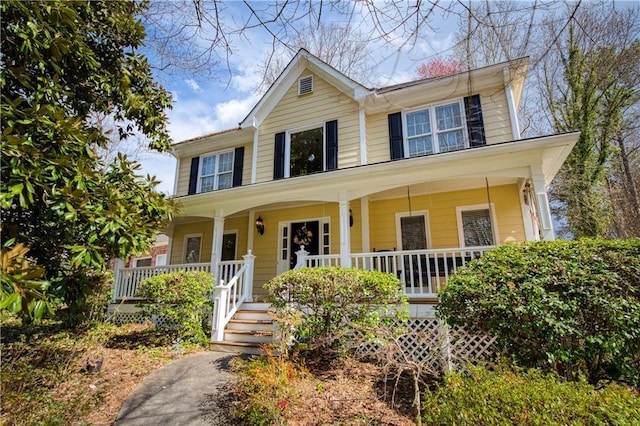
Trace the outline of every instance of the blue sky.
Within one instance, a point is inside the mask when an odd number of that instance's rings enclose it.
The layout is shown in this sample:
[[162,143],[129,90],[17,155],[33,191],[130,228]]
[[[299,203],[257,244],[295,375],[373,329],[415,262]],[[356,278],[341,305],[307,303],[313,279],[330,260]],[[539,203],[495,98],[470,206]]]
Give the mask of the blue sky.
[[[236,127],[262,95],[255,91],[260,82],[261,75],[256,64],[265,57],[270,47],[270,40],[262,30],[255,29],[247,33],[245,39],[235,39],[233,53],[230,58],[232,75],[219,78],[205,78],[197,74],[179,73],[170,75],[158,74],[158,81],[173,94],[173,109],[168,112],[169,120],[169,131],[174,143],[213,132]],[[431,57],[439,55],[449,55],[454,42],[454,32],[457,26],[457,16],[452,16],[448,20],[436,19],[431,22],[436,31],[429,31],[411,51],[400,45],[404,42],[399,38],[386,45],[379,43],[372,51],[376,53],[372,59],[376,66],[371,71],[374,76],[372,85],[379,87],[415,79],[415,69]],[[160,191],[169,194],[173,194],[176,160],[169,154],[160,154],[146,152],[139,154],[139,160],[142,166],[142,173],[154,175],[161,181]],[[246,9],[240,7],[241,3],[226,3],[231,19],[246,19]],[[324,15],[328,21],[331,15]]]

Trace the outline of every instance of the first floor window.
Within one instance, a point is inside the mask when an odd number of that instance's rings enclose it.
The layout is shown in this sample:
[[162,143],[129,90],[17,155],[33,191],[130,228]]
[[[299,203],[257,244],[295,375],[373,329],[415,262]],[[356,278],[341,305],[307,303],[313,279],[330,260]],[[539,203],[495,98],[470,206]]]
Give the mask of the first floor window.
[[201,157],[199,179],[199,192],[207,192],[222,189],[231,188],[233,183],[233,174],[234,152],[229,151]]
[[201,246],[202,240],[202,234],[196,235],[185,235],[185,242],[183,263],[199,263],[200,261]]
[[412,250],[427,249],[426,219],[424,215],[400,217],[402,250]]
[[462,228],[462,238],[465,247],[482,246],[490,246],[495,244],[494,229],[491,212],[489,208],[473,208],[467,209],[463,208],[459,208],[459,222]]
[[147,258],[142,258],[134,259],[134,267],[148,267],[153,265],[151,265],[152,261],[152,258],[150,257],[145,257]]

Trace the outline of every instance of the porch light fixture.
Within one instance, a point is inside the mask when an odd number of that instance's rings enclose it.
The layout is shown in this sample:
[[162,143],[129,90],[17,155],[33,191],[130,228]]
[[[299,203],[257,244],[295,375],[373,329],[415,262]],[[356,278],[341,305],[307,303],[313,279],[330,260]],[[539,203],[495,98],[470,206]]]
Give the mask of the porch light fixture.
[[353,227],[354,221],[352,213],[352,211],[353,210],[349,209],[349,221],[350,227]]
[[256,220],[256,231],[261,235],[265,234],[264,233],[264,222],[260,214],[259,216]]

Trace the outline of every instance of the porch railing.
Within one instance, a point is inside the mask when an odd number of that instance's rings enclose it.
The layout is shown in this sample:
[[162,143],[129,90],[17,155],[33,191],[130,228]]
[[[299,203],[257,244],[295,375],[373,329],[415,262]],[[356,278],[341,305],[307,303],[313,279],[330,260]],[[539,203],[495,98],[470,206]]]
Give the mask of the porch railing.
[[144,279],[163,274],[181,271],[201,271],[210,272],[211,267],[211,263],[194,263],[192,264],[182,264],[158,266],[127,268],[120,268],[116,264],[114,280],[114,289],[112,297],[112,301],[121,300],[138,300],[136,293],[140,282]]
[[[481,256],[494,246],[483,246],[479,247],[394,251],[363,253],[354,253],[350,255],[351,267],[367,270],[375,270],[394,274],[404,285],[405,291],[410,298],[426,298],[437,297],[437,293],[445,287],[450,275],[468,262]],[[299,265],[308,267],[329,266],[341,266],[341,260],[339,255],[309,255],[305,250],[297,252]]]
[[[212,335],[211,336],[212,341],[224,341],[224,330],[226,326],[243,302],[252,300],[253,274],[255,257],[249,252],[244,257],[244,261],[240,268],[236,269],[232,277],[227,282],[223,279],[219,280],[220,285],[214,289],[213,304]],[[228,266],[222,262],[219,269],[228,274],[234,268],[222,268]],[[226,276],[222,274],[219,276]]]

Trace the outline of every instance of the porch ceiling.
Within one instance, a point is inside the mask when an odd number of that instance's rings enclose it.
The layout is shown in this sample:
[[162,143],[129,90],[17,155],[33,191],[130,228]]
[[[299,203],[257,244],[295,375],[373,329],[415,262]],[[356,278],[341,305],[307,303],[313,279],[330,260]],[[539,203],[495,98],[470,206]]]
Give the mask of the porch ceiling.
[[211,218],[218,216],[228,216],[245,210],[278,204],[285,206],[290,203],[313,202],[335,202],[360,198],[364,196],[381,197],[392,196],[395,190],[409,186],[428,192],[434,192],[484,186],[486,177],[491,185],[514,182],[519,178],[529,178],[536,174],[542,175],[546,184],[550,183],[576,142],[579,132],[516,141],[454,152],[367,165],[304,176],[249,185],[241,187],[176,198],[184,215]]

